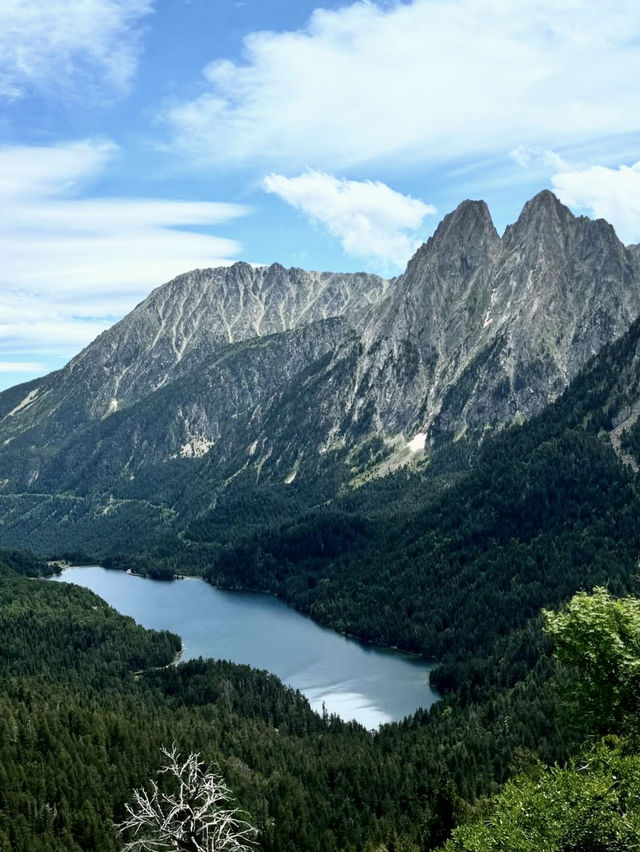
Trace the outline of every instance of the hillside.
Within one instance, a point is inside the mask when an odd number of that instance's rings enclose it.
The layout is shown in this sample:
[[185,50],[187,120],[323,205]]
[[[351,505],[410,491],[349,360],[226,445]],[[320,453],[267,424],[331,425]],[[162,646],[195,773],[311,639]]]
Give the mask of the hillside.
[[[207,575],[216,583],[262,588],[276,593],[321,621],[380,644],[395,644],[447,662],[485,655],[503,637],[521,626],[544,606],[555,606],[578,589],[604,584],[617,593],[637,591],[636,567],[640,550],[640,497],[637,481],[640,396],[640,319],[622,338],[601,351],[553,405],[524,425],[512,427],[484,443],[469,469],[460,471],[443,491],[432,477],[402,471],[341,497],[329,505],[262,532],[253,532],[219,550],[212,546],[223,541],[214,515],[188,526],[185,537],[213,561]],[[449,664],[433,675],[441,688],[457,676],[443,673]]]

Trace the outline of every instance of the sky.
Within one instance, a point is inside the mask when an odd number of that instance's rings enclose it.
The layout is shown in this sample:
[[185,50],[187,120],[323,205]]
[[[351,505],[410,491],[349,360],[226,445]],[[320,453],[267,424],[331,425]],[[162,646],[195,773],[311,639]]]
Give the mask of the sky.
[[576,213],[609,219],[625,244],[640,242],[640,11],[637,0],[555,0],[376,0],[349,2],[283,0],[1,0],[0,21],[0,388],[31,380],[60,366],[161,284],[190,269],[244,261],[337,271],[365,270],[395,276],[445,215],[466,198],[486,199],[499,232],[516,219],[524,203],[541,189],[550,188]]

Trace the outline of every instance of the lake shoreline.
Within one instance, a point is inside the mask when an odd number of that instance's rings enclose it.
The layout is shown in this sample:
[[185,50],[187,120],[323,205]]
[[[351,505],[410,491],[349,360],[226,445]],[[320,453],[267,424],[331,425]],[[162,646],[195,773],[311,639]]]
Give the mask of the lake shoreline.
[[85,565],[65,567],[52,581],[72,582],[90,589],[122,614],[128,615],[147,628],[170,631],[180,636],[184,651],[176,661],[183,662],[200,657],[224,660],[271,672],[287,685],[305,694],[313,709],[320,713],[322,704],[345,720],[355,719],[369,729],[413,715],[420,708],[427,709],[441,697],[429,684],[430,664],[417,654],[368,642],[323,624],[286,603],[278,595],[258,589],[222,588],[190,574],[185,579],[201,579],[204,584],[180,583],[172,587],[165,581],[142,583],[150,579],[130,570]]
[[353,640],[367,647],[392,652],[399,655],[424,662],[425,664],[433,667],[437,664],[437,660],[425,656],[418,652],[407,650],[395,645],[387,645],[374,642],[361,637],[356,634],[341,630],[315,618],[311,612],[297,607],[275,592],[258,588],[238,586],[227,586],[213,583],[201,575],[193,574],[180,574],[165,580],[136,572],[131,569],[109,568],[97,563],[93,565],[75,565],[67,564],[55,575],[58,576],[69,568],[100,567],[106,570],[124,573],[130,576],[155,582],[166,583],[184,580],[200,580],[211,587],[222,591],[236,593],[248,593],[267,596],[275,599],[283,603],[290,609],[312,620],[320,626],[346,638]]
[[249,593],[266,595],[280,601],[293,610],[313,620],[316,624],[337,634],[372,648],[387,651],[391,651],[400,655],[420,660],[430,666],[436,665],[437,661],[426,657],[418,652],[406,650],[394,645],[387,645],[374,642],[363,638],[355,634],[341,630],[315,618],[313,613],[295,606],[277,593],[257,588],[237,586],[233,587],[216,584],[198,575],[189,575],[183,579],[201,579],[209,585],[222,591],[244,593]]

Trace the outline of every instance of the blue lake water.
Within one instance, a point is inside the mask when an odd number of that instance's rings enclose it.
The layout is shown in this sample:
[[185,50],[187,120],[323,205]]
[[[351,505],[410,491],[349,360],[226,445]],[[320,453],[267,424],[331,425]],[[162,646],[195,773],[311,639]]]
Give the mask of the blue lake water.
[[154,581],[99,567],[70,567],[54,580],[74,583],[92,590],[122,614],[128,615],[147,628],[171,630],[182,638],[184,650],[182,660],[202,656],[229,660],[272,672],[288,685],[300,690],[319,713],[322,707],[346,720],[355,719],[368,728],[378,727],[382,723],[401,719],[420,708],[430,706],[438,697],[428,686],[429,666],[423,661],[388,650],[366,645],[322,627],[277,599],[260,593],[222,591],[197,578],[170,582]]

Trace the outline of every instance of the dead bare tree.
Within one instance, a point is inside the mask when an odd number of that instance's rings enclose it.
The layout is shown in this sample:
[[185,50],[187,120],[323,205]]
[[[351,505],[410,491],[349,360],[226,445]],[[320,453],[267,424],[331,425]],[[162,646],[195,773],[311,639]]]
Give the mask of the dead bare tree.
[[143,788],[134,790],[134,803],[125,805],[129,817],[117,828],[131,837],[121,852],[250,852],[255,849],[256,830],[240,816],[233,804],[232,794],[217,768],[206,767],[198,754],[190,754],[185,758],[179,754],[175,745],[170,749],[161,749],[169,762],[160,769],[158,782],[151,780],[149,791]]

